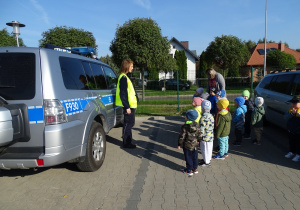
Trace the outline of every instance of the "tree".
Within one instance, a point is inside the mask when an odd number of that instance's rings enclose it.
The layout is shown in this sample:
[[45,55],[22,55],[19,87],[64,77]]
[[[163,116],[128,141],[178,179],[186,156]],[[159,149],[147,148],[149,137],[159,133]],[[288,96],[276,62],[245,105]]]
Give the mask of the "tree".
[[234,36],[230,35],[223,35],[220,37],[216,37],[214,41],[210,43],[206,50],[206,55],[209,60],[218,67],[225,71],[226,69],[233,70],[239,69],[239,67],[245,65],[249,59],[250,57],[250,53],[248,50],[247,46],[238,38]]
[[249,41],[244,41],[244,43],[247,47],[249,51],[250,53],[252,49],[257,45],[256,42],[255,42],[251,40],[247,40]]
[[[13,34],[9,34],[7,30],[6,29],[5,27],[3,30],[0,30],[0,47],[9,46],[17,46],[17,42],[15,36]],[[18,38],[19,42],[19,46],[25,46],[23,40],[20,38]]]
[[281,69],[279,70],[289,69],[293,69],[296,67],[297,63],[297,62],[294,56],[285,52],[279,50],[275,50],[273,51],[269,51],[269,53],[267,55],[266,62],[267,60],[267,65],[270,66],[275,69]]
[[160,70],[160,71],[165,73],[164,86],[165,88],[166,74],[171,70],[175,71],[174,72],[178,70],[178,67],[176,63],[177,63],[176,59],[174,59],[171,55],[167,54],[167,55],[161,57],[162,60],[159,63],[158,67]]
[[[260,40],[259,38],[258,43],[265,43],[265,38],[261,39]],[[267,43],[276,43],[276,42],[271,40],[267,40]]]
[[103,57],[100,57],[100,60],[105,63],[111,66],[113,70],[117,73],[119,73],[119,67],[114,63],[109,55],[104,56],[106,57],[101,56]]
[[82,29],[77,29],[72,27],[62,26],[60,27],[56,27],[42,33],[42,37],[43,37],[39,42],[40,47],[45,47],[46,44],[51,44],[56,45],[62,47],[67,47],[86,46],[90,46],[94,48],[96,53],[97,52],[97,48],[96,41],[92,33],[87,31],[85,31]]
[[300,52],[300,48],[295,50],[298,52]]
[[[175,50],[175,55],[174,57],[176,61],[176,64],[178,68],[179,74],[179,79],[181,79],[186,80],[187,78],[187,58],[185,54],[185,51],[183,50],[177,50],[176,52]],[[173,76],[176,78],[175,75]],[[175,74],[175,72],[173,73]]]
[[[162,37],[161,30],[157,23],[150,18],[136,18],[125,22],[122,26],[118,26],[116,30],[116,34],[110,45],[110,49],[112,53],[112,58],[114,62],[120,67],[123,59],[131,59],[136,67],[141,71],[142,77],[142,81],[144,81],[144,70],[150,70],[149,66],[150,67],[159,69],[160,62],[169,54],[169,50],[170,46],[169,42],[166,37]],[[143,94],[142,101],[144,98],[144,85],[143,88]]]
[[199,68],[197,72],[196,73],[196,77],[198,78],[202,78],[206,77],[206,70],[211,67],[212,67],[212,65],[206,57],[206,53],[203,51],[200,56],[199,58],[200,60],[199,64]]

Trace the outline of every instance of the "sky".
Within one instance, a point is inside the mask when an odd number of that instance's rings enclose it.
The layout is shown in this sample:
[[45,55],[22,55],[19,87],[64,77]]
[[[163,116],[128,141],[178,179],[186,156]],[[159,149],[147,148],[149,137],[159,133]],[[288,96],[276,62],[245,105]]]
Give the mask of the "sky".
[[[58,26],[65,26],[80,29],[91,32],[95,37],[98,48],[98,57],[111,55],[109,48],[112,41],[115,37],[116,28],[123,25],[127,21],[136,18],[150,18],[156,22],[161,29],[162,36],[166,36],[169,40],[173,37],[180,41],[189,41],[189,50],[195,50],[199,56],[209,45],[215,38],[224,35],[232,35],[237,37],[243,41],[251,40],[255,42],[265,37],[265,22],[266,0],[176,0],[65,0],[0,0],[0,30],[6,28],[8,32],[12,32],[12,27],[5,24],[15,20],[26,25],[25,27],[20,29],[20,36],[27,47],[38,47],[43,33]],[[286,42],[293,49],[300,49],[300,0],[269,0],[267,3],[267,40],[271,40],[277,42]]]

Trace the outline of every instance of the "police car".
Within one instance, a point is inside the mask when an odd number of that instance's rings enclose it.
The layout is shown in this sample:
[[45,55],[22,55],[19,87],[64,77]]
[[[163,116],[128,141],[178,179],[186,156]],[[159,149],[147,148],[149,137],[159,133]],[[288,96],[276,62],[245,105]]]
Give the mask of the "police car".
[[117,81],[117,76],[110,66],[98,60],[89,58],[93,51],[89,48],[65,49],[49,47],[53,49],[20,47],[0,47],[0,169],[23,169],[54,166],[66,162],[75,163],[81,171],[94,171],[100,168],[104,161],[106,150],[106,134],[115,126],[123,120],[122,108],[115,105],[115,97]]

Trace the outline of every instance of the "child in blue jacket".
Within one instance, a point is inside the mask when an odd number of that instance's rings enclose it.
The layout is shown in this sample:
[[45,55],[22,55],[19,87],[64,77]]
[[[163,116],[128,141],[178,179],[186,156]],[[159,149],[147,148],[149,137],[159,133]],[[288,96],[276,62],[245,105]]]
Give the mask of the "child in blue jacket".
[[234,123],[235,131],[235,137],[236,139],[234,143],[232,144],[235,146],[240,146],[242,141],[243,136],[243,132],[245,121],[245,115],[247,111],[247,108],[245,104],[244,106],[245,100],[243,97],[236,97],[234,101],[235,101],[235,104],[236,108],[234,113],[233,116],[232,122]]

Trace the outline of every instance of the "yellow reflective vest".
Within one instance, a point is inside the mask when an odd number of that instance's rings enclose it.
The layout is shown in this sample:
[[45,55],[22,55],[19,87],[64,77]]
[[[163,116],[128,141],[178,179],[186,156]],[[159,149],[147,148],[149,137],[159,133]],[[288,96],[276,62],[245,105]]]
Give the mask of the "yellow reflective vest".
[[120,80],[124,75],[127,79],[127,86],[128,100],[130,108],[137,108],[137,99],[135,90],[131,81],[126,74],[123,73],[119,75],[117,87],[116,94],[116,106],[119,106],[124,107],[120,98],[120,90],[119,86]]

